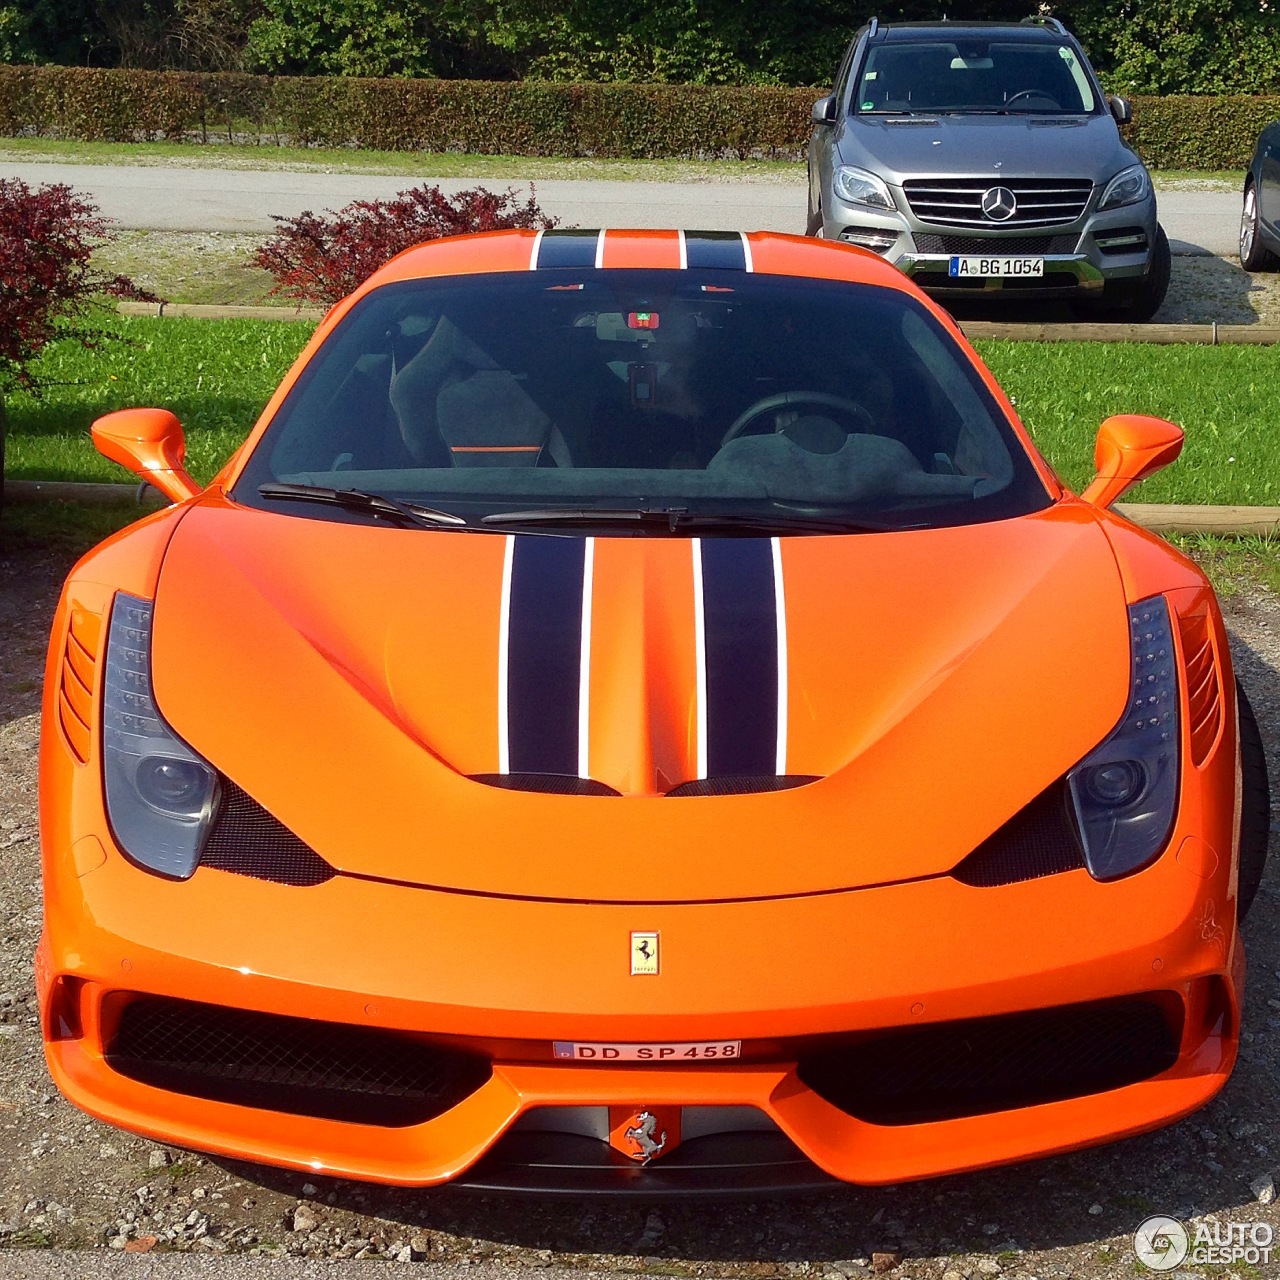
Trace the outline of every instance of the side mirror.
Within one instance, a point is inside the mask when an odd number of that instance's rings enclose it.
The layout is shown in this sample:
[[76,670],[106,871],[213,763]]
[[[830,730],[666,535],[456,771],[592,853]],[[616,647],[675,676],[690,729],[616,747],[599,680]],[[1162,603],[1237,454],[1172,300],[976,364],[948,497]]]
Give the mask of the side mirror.
[[200,494],[201,488],[184,469],[185,441],[181,424],[173,413],[164,409],[138,408],[115,411],[98,418],[92,425],[91,433],[94,444],[103,456],[124,466],[158,489],[173,502],[181,502]]
[[1083,500],[1100,507],[1108,507],[1120,498],[1126,490],[1172,463],[1182,450],[1185,435],[1180,427],[1163,419],[1139,415],[1121,415],[1108,418],[1100,425],[1095,448],[1095,478],[1082,494]]
[[1127,99],[1117,94],[1109,98],[1109,108],[1117,123],[1122,125],[1130,123],[1132,116],[1131,105]]
[[834,121],[836,113],[836,99],[832,94],[816,100],[812,108],[811,119],[814,124],[829,124]]

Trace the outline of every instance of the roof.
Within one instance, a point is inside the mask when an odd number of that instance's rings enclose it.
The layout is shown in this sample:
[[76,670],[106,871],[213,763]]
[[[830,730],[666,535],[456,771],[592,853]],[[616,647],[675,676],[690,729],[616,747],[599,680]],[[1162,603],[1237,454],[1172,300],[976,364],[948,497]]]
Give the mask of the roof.
[[1074,39],[1070,34],[1039,23],[966,21],[962,22],[926,22],[880,24],[875,39],[889,41],[911,41],[927,35],[943,36],[950,40],[979,39],[988,40],[997,35],[1030,43],[1060,44],[1064,37]]

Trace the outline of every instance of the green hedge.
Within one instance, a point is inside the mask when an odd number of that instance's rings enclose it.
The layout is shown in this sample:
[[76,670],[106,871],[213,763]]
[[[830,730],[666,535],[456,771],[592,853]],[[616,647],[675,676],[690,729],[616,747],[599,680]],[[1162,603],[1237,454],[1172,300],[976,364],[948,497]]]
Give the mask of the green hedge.
[[[167,139],[499,154],[636,158],[739,156],[802,157],[810,128],[809,113],[817,89],[616,83],[502,82],[407,79],[304,78],[0,65],[0,134],[120,141]],[[1280,116],[1280,97],[1135,97],[1133,122],[1123,132],[1148,163],[1160,168],[1243,169],[1263,124]]]
[[527,155],[641,158],[721,156],[799,156],[807,136],[810,108],[819,91],[807,89],[673,85],[287,77],[276,78],[234,74],[163,73],[75,68],[0,66],[0,134],[122,141],[186,138],[195,141],[287,142],[295,145]]

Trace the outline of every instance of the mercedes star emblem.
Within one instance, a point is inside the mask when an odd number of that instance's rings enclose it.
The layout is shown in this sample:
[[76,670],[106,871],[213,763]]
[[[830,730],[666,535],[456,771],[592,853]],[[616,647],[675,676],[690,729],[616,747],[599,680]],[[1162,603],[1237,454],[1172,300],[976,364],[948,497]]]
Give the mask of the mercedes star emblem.
[[1013,192],[1004,186],[989,188],[983,195],[981,201],[981,208],[987,218],[996,221],[1006,221],[1016,213],[1017,203]]

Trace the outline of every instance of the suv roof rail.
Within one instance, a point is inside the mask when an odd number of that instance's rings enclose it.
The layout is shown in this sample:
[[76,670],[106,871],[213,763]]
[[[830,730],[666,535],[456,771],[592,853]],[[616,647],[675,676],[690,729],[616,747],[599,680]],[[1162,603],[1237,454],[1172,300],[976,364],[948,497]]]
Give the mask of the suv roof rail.
[[878,31],[879,26],[878,17],[873,16],[870,20],[868,31],[868,35],[870,38],[874,38]]
[[1043,14],[1037,14],[1021,18],[1021,24],[1028,25],[1039,25],[1046,26],[1063,36],[1070,35],[1065,26],[1058,18]]

